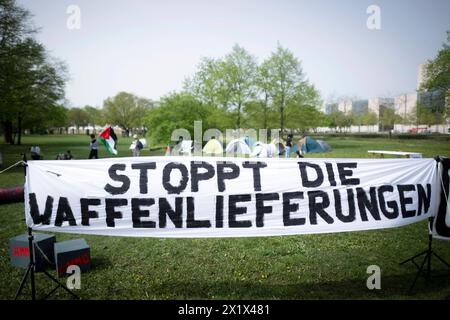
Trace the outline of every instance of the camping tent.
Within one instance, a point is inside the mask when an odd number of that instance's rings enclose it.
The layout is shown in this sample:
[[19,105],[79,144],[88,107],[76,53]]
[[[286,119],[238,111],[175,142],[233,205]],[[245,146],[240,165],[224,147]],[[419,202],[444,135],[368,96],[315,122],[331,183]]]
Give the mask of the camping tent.
[[221,143],[216,139],[211,139],[211,140],[207,142],[203,149],[203,153],[209,155],[223,155],[223,148]]
[[227,146],[226,149],[226,153],[246,155],[247,154],[251,154],[251,151],[249,147],[246,143],[244,139],[235,139],[231,141],[230,141]]
[[325,141],[321,140],[316,140],[308,136],[304,138],[298,141],[298,142],[293,148],[292,152],[296,152],[297,150],[301,149],[302,153],[320,153],[329,152],[332,150],[331,148]]
[[254,145],[253,151],[251,154],[252,157],[265,158],[269,158],[273,157],[278,154],[278,152],[277,147],[273,144],[267,144],[257,141]]
[[274,145],[276,149],[276,153],[279,155],[281,155],[283,154],[285,150],[285,146],[281,141],[277,139],[273,139],[271,144],[273,144]]
[[186,155],[187,156],[192,156],[193,142],[192,140],[184,140],[179,143],[175,145],[171,154],[171,155],[178,156],[182,156]]
[[255,143],[253,139],[248,136],[245,136],[244,141],[249,147],[250,148],[252,148]]

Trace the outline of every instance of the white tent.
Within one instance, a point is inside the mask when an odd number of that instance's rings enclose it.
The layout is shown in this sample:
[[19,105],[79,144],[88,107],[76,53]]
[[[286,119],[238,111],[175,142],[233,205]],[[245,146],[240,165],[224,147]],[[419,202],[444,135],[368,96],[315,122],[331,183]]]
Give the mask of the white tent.
[[203,153],[209,155],[223,155],[223,148],[221,143],[216,139],[212,139],[204,146],[203,151]]
[[278,154],[277,153],[277,147],[273,144],[267,144],[257,141],[254,145],[253,151],[251,154],[252,157],[265,158],[269,158],[273,157]]
[[173,147],[172,155],[177,156],[190,156],[192,155],[192,151],[193,141],[191,140],[184,140]]
[[230,141],[227,146],[226,149],[226,153],[237,154],[245,155],[247,154],[251,154],[251,151],[249,147],[246,143],[244,139],[235,139],[231,141]]

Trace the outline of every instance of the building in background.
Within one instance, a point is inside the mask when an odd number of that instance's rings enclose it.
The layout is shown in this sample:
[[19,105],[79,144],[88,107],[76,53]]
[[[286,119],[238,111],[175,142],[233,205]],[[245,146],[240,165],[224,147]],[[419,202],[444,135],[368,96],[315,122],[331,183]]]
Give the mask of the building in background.
[[393,98],[375,97],[377,98],[372,98],[368,100],[368,111],[373,113],[376,114],[378,119],[380,118],[380,111],[384,108],[396,109],[395,108],[395,99]]
[[350,112],[351,112],[356,115],[362,115],[368,112],[368,100],[356,100],[351,102],[351,108]]
[[[429,91],[421,90],[421,87],[426,79],[426,74],[427,62],[419,64],[417,76],[417,86],[415,92],[406,93],[393,97],[375,97],[367,100],[361,99],[352,99],[344,98],[340,101],[323,105],[323,110],[325,114],[331,114],[338,111],[348,115],[352,113],[356,115],[363,115],[368,112],[374,113],[379,120],[388,109],[393,110],[397,116],[401,117],[401,121],[397,118],[393,128],[391,125],[386,128],[380,124],[367,126],[358,125],[345,128],[344,131],[349,132],[378,132],[392,129],[398,133],[413,132],[417,133],[426,132],[431,132],[450,133],[450,119],[443,119],[442,114],[449,102],[450,98],[449,91],[439,90]],[[436,120],[425,123],[418,123],[419,110],[428,110],[434,115],[436,115]],[[322,127],[318,128],[318,132],[331,132],[336,129]]]
[[348,99],[344,100],[343,100],[338,103],[338,111],[343,112],[345,114],[347,114],[351,112],[352,106],[352,101]]
[[338,103],[329,103],[324,105],[324,113],[326,114],[330,114],[338,111],[339,110],[338,107]]
[[416,114],[417,110],[418,92],[413,92],[415,93],[408,93],[397,96],[394,98],[395,104],[395,113],[404,119],[406,119],[410,118]]
[[421,64],[420,64],[418,68],[417,85],[416,91],[417,90],[419,91],[423,83],[425,82],[426,78],[426,70],[428,63],[426,62]]

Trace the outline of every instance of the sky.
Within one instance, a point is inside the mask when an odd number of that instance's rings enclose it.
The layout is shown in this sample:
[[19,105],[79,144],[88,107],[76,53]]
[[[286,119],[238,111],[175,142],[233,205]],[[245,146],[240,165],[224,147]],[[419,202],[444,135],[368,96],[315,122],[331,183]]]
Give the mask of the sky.
[[[450,29],[450,0],[318,0],[312,1],[290,0],[120,0],[18,0],[19,4],[32,12],[34,25],[41,28],[36,38],[46,46],[51,55],[66,62],[69,70],[69,80],[66,87],[66,96],[69,107],[80,107],[87,105],[101,107],[105,99],[124,90],[156,101],[170,92],[182,90],[184,78],[193,74],[202,57],[220,58],[230,52],[234,44],[242,46],[261,62],[275,50],[278,43],[291,50],[301,63],[308,80],[316,86],[325,101],[347,96],[365,99],[381,96],[387,97],[416,90],[418,70],[420,64],[434,57],[446,39],[446,31]],[[366,12],[370,5],[377,5],[380,10],[379,29],[368,29],[367,20],[373,21],[373,12]],[[75,22],[73,11],[67,11],[72,4],[79,8],[79,28],[68,28],[68,22]]]

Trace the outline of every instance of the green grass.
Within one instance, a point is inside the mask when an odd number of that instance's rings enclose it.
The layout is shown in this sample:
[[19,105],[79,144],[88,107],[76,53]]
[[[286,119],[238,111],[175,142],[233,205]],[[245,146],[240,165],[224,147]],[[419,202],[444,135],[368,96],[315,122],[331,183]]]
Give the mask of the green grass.
[[[425,249],[427,244],[427,226],[425,222],[399,228],[362,232],[274,237],[212,239],[160,239],[93,236],[83,236],[91,246],[92,270],[82,275],[82,288],[77,293],[84,299],[422,299],[442,299],[450,293],[450,278],[437,278],[429,282],[419,279],[415,295],[406,295],[407,290],[415,275],[415,267],[411,264],[400,266],[399,262]],[[425,157],[441,155],[450,157],[450,143],[444,141],[346,138],[333,137],[326,140],[334,150],[330,153],[313,155],[316,157],[368,157],[367,150],[376,149],[401,151],[422,152]],[[8,239],[25,232],[24,211],[23,203],[0,206],[0,299],[12,299],[19,285],[23,271],[10,266],[8,251]],[[54,159],[56,155],[70,149],[77,159],[87,158],[89,151],[89,136],[25,136],[22,146],[0,145],[5,167],[20,160],[20,153],[28,151],[31,145],[36,143],[40,145],[45,159]],[[23,169],[17,168],[0,175],[0,188],[24,184]],[[367,290],[367,267],[373,264],[379,265],[382,271],[381,290]],[[450,242],[434,241],[434,249],[444,258],[450,262]],[[37,274],[37,291],[42,295],[54,286],[42,274]],[[132,139],[119,138],[120,156],[130,156],[132,151],[127,149]],[[56,234],[57,241],[78,238],[81,235]],[[433,272],[442,273],[446,268],[433,259]],[[161,155],[165,150],[159,149],[154,151],[144,150],[141,155]],[[65,300],[69,296],[59,289],[52,297]],[[105,151],[101,148],[99,157],[107,157]]]

